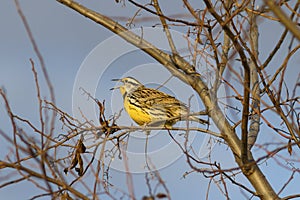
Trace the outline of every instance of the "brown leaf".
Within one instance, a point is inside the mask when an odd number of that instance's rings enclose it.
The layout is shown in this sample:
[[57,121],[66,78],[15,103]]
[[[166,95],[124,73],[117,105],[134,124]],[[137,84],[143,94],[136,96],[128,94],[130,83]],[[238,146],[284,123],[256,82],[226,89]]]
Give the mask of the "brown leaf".
[[288,152],[291,156],[292,154],[292,150],[293,152],[292,148],[291,141],[290,139],[288,142],[287,150],[288,148]]
[[156,196],[158,199],[167,198],[167,195],[163,193],[158,193]]
[[69,170],[69,168],[66,168],[63,170],[66,175],[67,175],[67,174]]
[[77,151],[76,151],[74,156],[73,157],[72,161],[71,162],[70,169],[72,169],[76,166],[78,162],[77,155]]
[[[83,141],[82,137],[80,140],[78,140],[73,158],[71,162],[71,164],[69,168],[65,168],[64,171],[65,174],[67,174],[69,169],[73,169],[74,167],[76,172],[77,172],[79,176],[82,176],[83,174],[84,169],[83,168],[83,161],[81,157],[81,153],[85,153],[86,149],[86,148],[82,141]],[[76,168],[75,167],[78,165],[80,166]]]
[[80,154],[77,154],[78,158],[78,162],[79,168],[75,168],[75,169],[80,177],[81,175],[82,177],[84,169],[83,168],[83,161]]
[[144,196],[143,195],[142,200],[154,200],[154,197],[152,196]]
[[86,148],[82,141],[84,139],[80,139],[78,142],[77,146],[76,147],[76,151],[78,151],[78,153],[85,153],[86,149]]

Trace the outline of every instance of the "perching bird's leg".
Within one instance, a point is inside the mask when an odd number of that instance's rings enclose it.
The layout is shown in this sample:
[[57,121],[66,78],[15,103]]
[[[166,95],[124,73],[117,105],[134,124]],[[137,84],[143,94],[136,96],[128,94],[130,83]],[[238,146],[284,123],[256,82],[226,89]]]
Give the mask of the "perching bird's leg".
[[148,134],[149,136],[151,131],[150,130],[146,130],[149,126],[148,127],[148,123],[146,123],[142,125],[142,130],[144,131],[148,138]]

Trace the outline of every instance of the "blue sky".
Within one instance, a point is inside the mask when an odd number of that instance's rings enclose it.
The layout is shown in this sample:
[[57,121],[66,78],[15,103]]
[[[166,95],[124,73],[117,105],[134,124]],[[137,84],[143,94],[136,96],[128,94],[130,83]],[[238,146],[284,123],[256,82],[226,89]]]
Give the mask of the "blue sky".
[[[28,21],[33,34],[45,61],[50,77],[55,89],[55,93],[58,106],[67,112],[72,113],[73,89],[77,75],[86,58],[91,55],[93,49],[113,35],[111,32],[84,17],[54,1],[40,1],[29,0],[19,2]],[[24,28],[13,1],[2,1],[0,22],[0,56],[0,86],[5,88],[12,110],[17,114],[38,124],[38,110],[33,76],[29,59],[33,58],[40,77],[42,76],[38,61]],[[105,99],[111,107],[108,112],[117,111],[122,103],[121,97],[117,92],[114,97],[109,89],[115,85],[108,80],[112,78],[119,78],[125,74],[136,75],[153,86],[157,81],[152,79],[162,74],[167,77],[167,72],[155,71],[143,74],[143,67],[149,68],[158,66],[155,61],[139,51],[134,51],[123,56],[111,63],[97,85],[96,97],[101,100]],[[173,163],[159,171],[170,191],[173,199],[198,199],[205,196],[210,180],[205,178],[200,174],[193,173],[185,178],[181,178],[185,172],[190,170],[183,156]],[[112,1],[103,3],[82,1],[83,4],[105,15],[124,16],[132,15],[132,12],[136,10],[127,3],[125,7]],[[281,167],[276,167],[276,162],[270,160],[260,165],[277,192],[288,178],[292,172]],[[0,190],[1,197],[12,199],[27,199],[39,192],[30,182],[24,182]],[[278,38],[283,28],[272,24],[264,24],[261,29],[262,44],[260,57],[264,58]],[[216,145],[212,153],[214,160],[221,163],[223,167],[234,167],[232,153],[223,145]],[[144,174],[133,174],[134,187],[136,196],[140,198],[148,192],[145,182]],[[111,181],[117,187],[126,189],[126,177],[124,173],[113,169]],[[11,128],[1,100],[0,113],[0,128],[10,135]],[[299,57],[291,63],[291,69],[287,71],[291,85],[294,84],[299,72],[299,67],[294,64],[300,62]],[[278,137],[270,132],[267,128],[263,128],[258,142],[263,143],[267,141],[280,141]],[[238,187],[229,185],[229,193],[232,199],[243,199],[244,197]],[[189,88],[177,84],[176,80],[168,86],[176,85],[178,94],[186,104],[189,99],[180,91],[188,92]],[[298,192],[300,188],[294,184],[300,181],[297,173],[295,179],[283,194],[292,194]],[[1,139],[0,159],[4,159],[12,147]],[[172,14],[180,12],[182,2],[177,2],[173,5],[165,6],[166,12]],[[209,199],[223,199],[215,184],[211,184]],[[200,148],[205,135],[197,134],[194,141],[196,148]],[[132,123],[124,112],[122,117],[123,123]],[[235,178],[249,185],[241,175]],[[272,64],[275,68],[282,63],[276,63],[277,58]],[[111,102],[119,103],[115,111]],[[256,150],[254,155],[261,155],[262,151]],[[49,97],[47,92],[43,92],[42,96]],[[105,66],[101,66],[101,58],[98,64],[100,68]],[[143,145],[143,140],[139,140],[139,145]],[[44,82],[41,87],[46,91]],[[164,141],[170,139],[163,136]],[[0,176],[4,175],[0,170]],[[299,163],[295,166],[299,168]]]

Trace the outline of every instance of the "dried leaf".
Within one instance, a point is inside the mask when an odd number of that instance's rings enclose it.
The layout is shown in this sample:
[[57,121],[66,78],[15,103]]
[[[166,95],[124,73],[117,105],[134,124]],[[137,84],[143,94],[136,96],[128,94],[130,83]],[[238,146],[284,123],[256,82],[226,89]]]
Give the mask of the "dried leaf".
[[82,141],[84,140],[82,139],[81,138],[78,142],[77,146],[76,147],[76,151],[78,151],[78,153],[85,153],[86,149],[86,148]]
[[[69,168],[65,168],[64,171],[65,174],[67,174],[70,168],[71,169],[75,168],[75,172],[76,171],[80,177],[81,175],[82,177],[84,169],[83,168],[83,161],[81,157],[81,153],[85,153],[86,149],[86,148],[82,141],[83,141],[82,137],[80,140],[78,140],[73,158],[71,162],[71,164]],[[80,166],[76,168],[75,167],[78,165]]]
[[83,161],[80,154],[77,154],[77,156],[79,168],[75,168],[75,169],[79,176],[82,176],[83,174],[84,169],[83,168]]
[[142,200],[154,200],[154,197],[152,196],[144,196],[143,195]]
[[63,170],[66,175],[67,175],[67,174],[69,170],[69,168],[66,168]]
[[76,152],[71,162],[70,169],[71,169],[75,168],[78,162],[77,155],[77,154]]
[[292,148],[291,141],[290,139],[288,142],[287,150],[288,148],[288,152],[291,156],[292,154],[292,150],[293,152]]
[[163,193],[158,193],[156,196],[158,199],[167,198],[167,195]]

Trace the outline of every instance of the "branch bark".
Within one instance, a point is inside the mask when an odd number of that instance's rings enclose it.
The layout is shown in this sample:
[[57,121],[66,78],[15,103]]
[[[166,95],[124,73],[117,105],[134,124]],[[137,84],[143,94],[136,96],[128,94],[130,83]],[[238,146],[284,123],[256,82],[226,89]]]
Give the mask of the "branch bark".
[[281,24],[283,24],[298,40],[299,42],[300,40],[300,29],[299,29],[297,24],[292,21],[282,10],[278,5],[276,5],[275,1],[265,0],[264,1],[272,11],[280,20]]
[[72,187],[65,183],[60,181],[60,180],[55,179],[48,176],[44,176],[43,174],[39,173],[36,172],[30,169],[18,164],[9,163],[2,161],[0,161],[0,169],[5,168],[11,168],[16,169],[29,174],[30,176],[38,178],[46,181],[50,183],[53,183],[58,186],[62,187],[62,190],[66,190],[69,191],[81,199],[85,200],[89,200],[89,198],[77,190],[72,188]]
[[[247,137],[248,143],[248,150],[251,150],[257,138],[260,128],[260,92],[258,74],[256,67],[253,60],[250,60],[249,66],[250,68],[251,74],[250,72],[251,78],[251,85],[252,101],[251,105],[252,111],[252,115],[250,120],[250,124],[248,138]],[[255,13],[249,12],[248,11],[248,15],[250,20],[250,42],[252,53],[257,59],[258,61],[258,39],[259,35],[258,28],[256,21],[256,17]],[[254,8],[254,4],[253,2],[252,8]]]

